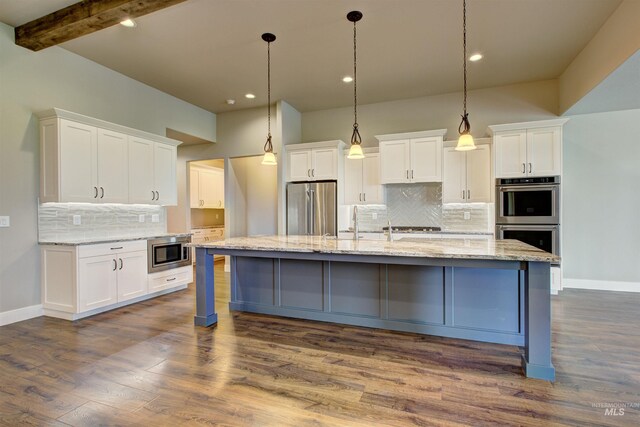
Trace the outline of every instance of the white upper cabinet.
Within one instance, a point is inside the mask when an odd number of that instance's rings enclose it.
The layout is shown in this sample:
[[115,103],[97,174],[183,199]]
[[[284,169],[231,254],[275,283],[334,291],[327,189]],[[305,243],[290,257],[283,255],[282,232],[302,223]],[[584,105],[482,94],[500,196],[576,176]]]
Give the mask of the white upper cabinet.
[[328,141],[324,142],[319,142],[287,145],[287,182],[298,181],[338,180],[338,155],[339,151],[345,144],[341,141]]
[[364,159],[348,159],[345,155],[344,178],[344,204],[370,204],[383,203],[383,193],[379,175],[380,165],[378,153],[365,153]]
[[380,142],[380,175],[382,184],[432,182],[442,182],[442,148],[443,140],[446,130],[429,131],[375,136]]
[[196,166],[192,166],[190,170],[190,204],[191,208],[224,208],[224,170],[216,168]]
[[177,205],[176,165],[178,141],[58,109],[54,109],[39,114],[40,120],[41,171],[40,202],[136,203]]
[[490,126],[489,131],[493,133],[495,157],[495,178],[539,177],[561,175],[562,171],[562,157],[561,153],[562,133],[562,126],[568,119],[559,119],[534,122]]
[[99,201],[105,203],[127,203],[129,198],[128,190],[128,138],[125,134],[108,130],[97,129],[97,184],[100,191],[99,197]]
[[448,147],[444,149],[444,163],[443,167],[444,171],[443,188],[443,203],[487,202],[491,202],[491,166],[490,145],[477,145],[477,149],[470,151],[456,151],[454,147]]

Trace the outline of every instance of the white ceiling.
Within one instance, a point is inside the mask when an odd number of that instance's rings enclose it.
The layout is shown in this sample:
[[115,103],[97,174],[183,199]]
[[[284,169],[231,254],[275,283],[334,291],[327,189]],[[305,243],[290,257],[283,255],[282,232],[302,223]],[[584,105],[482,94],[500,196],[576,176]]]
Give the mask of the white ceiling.
[[[343,76],[352,73],[352,24],[345,19],[349,10],[361,10],[365,16],[358,24],[358,97],[361,104],[460,91],[462,86],[462,0],[189,0],[139,19],[135,30],[116,26],[64,43],[62,47],[205,109],[216,112],[266,105],[266,44],[259,36],[264,32],[273,32],[278,38],[272,45],[272,100],[285,99],[302,112],[350,105],[353,101],[352,85],[340,82]],[[558,77],[585,46],[622,0],[469,0],[467,6],[468,52],[480,51],[486,56],[481,62],[469,64],[469,88],[475,89]],[[75,2],[67,0],[0,0],[0,21],[16,26]],[[251,102],[243,97],[246,92],[256,93],[257,98]],[[225,100],[231,98],[237,100],[234,106],[226,105]]]

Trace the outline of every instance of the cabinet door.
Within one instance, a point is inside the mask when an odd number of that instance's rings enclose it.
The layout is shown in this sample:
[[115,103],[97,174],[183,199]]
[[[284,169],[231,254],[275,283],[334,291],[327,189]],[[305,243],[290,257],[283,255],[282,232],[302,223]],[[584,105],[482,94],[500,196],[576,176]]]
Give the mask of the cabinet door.
[[456,151],[454,147],[444,148],[443,161],[443,176],[442,193],[443,203],[460,203],[466,201],[466,188],[465,184],[466,178],[466,159],[465,152],[461,151]]
[[99,202],[110,203],[127,203],[129,200],[128,193],[129,189],[128,168],[128,139],[127,135],[120,133],[102,129],[97,129],[97,182],[100,192],[98,199]]
[[155,203],[154,182],[154,156],[155,142],[136,137],[129,137],[129,203],[139,203],[150,204]]
[[220,208],[220,209],[224,208],[224,170],[220,169],[214,169],[214,184],[215,188],[214,208]]
[[109,305],[117,302],[117,254],[111,254],[109,255],[98,256],[79,259],[78,268],[79,275],[78,282],[78,311],[82,312]]
[[466,176],[467,202],[490,202],[493,186],[491,182],[491,167],[490,145],[478,145],[476,150],[466,151]]
[[288,152],[288,168],[289,172],[288,177],[288,181],[307,181],[311,179],[311,150],[297,150]]
[[380,151],[380,179],[382,184],[400,183],[409,182],[409,158],[410,142],[407,140],[399,140],[397,141],[383,141],[379,143]]
[[60,202],[96,202],[98,194],[97,175],[97,129],[94,127],[61,119],[60,126]]
[[527,171],[529,176],[552,176],[561,174],[561,158],[560,127],[551,127],[549,128],[532,129],[527,131]]
[[147,260],[147,251],[135,251],[137,252],[121,253],[117,254],[118,258],[117,283],[117,302],[124,301],[147,294],[148,285],[147,282],[147,273],[148,269]]
[[442,182],[442,138],[436,137],[415,139],[411,140],[411,147],[410,152],[411,158],[410,178],[411,182]]
[[312,163],[311,180],[326,180],[337,179],[337,158],[338,152],[336,148],[324,148],[320,149],[312,149]]
[[362,164],[362,185],[363,201],[366,203],[376,204],[383,203],[383,189],[380,180],[380,157],[378,153],[374,153],[370,154],[366,154],[364,159],[361,160]]
[[217,175],[213,171],[202,169],[198,171],[199,173],[199,192],[202,203],[201,208],[211,208],[218,207],[218,200]]
[[526,176],[527,157],[526,148],[526,131],[516,131],[516,132],[497,134],[494,137],[495,163],[495,174],[496,178],[503,178],[522,177]]
[[177,148],[172,145],[156,143],[154,149],[154,188],[157,193],[158,199],[155,204],[166,205],[177,205],[177,189],[176,174]]
[[199,190],[200,182],[200,177],[199,170],[194,168],[190,168],[190,182],[189,186],[190,192],[190,208],[201,208],[202,206]]
[[344,172],[344,203],[350,205],[362,203],[362,179],[363,159],[348,159],[345,155]]

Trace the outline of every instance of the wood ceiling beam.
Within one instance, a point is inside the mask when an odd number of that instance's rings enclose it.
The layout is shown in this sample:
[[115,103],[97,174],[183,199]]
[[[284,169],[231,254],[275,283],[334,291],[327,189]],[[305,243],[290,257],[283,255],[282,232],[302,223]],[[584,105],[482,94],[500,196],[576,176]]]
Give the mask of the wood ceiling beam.
[[68,41],[94,32],[117,24],[127,18],[136,18],[171,6],[187,0],[84,0],[24,24],[15,28],[15,44],[36,51]]

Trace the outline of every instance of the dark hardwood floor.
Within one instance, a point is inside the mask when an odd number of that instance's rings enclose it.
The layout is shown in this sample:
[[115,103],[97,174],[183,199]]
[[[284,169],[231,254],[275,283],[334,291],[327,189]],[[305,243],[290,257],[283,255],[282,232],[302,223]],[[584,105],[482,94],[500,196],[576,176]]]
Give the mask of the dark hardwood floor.
[[[218,327],[212,328],[193,327],[194,288],[75,322],[42,317],[0,328],[0,425],[142,425],[361,426],[384,425],[640,425],[640,294],[568,290],[553,298],[553,361],[557,370],[556,383],[523,378],[520,367],[520,350],[515,347],[240,313],[228,313],[228,275],[216,264]],[[609,403],[630,405],[607,415],[604,408],[595,406]]]

